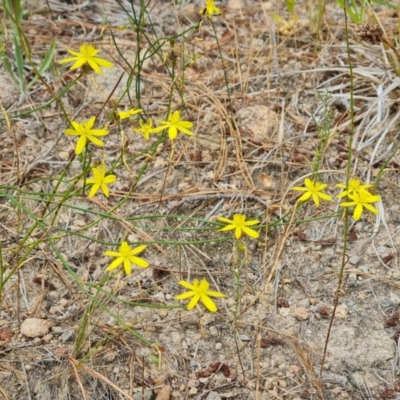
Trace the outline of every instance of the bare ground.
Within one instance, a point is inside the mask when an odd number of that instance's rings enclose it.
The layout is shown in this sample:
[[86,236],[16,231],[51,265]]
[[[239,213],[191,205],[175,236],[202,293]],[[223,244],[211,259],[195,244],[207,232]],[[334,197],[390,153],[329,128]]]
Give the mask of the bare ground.
[[[41,241],[5,286],[0,318],[0,394],[6,399],[278,399],[363,399],[400,398],[398,343],[400,328],[400,276],[397,257],[399,224],[398,88],[400,81],[392,69],[391,54],[382,47],[359,42],[350,25],[351,56],[354,70],[355,120],[352,173],[365,181],[373,181],[384,164],[386,170],[377,188],[383,199],[379,217],[364,216],[361,222],[351,225],[343,286],[330,335],[322,377],[320,369],[338,283],[343,247],[343,222],[336,201],[317,208],[307,204],[296,214],[295,221],[314,218],[313,222],[278,224],[262,231],[259,241],[248,240],[244,266],[238,260],[235,245],[206,221],[238,212],[262,218],[264,226],[277,221],[294,206],[297,196],[290,189],[310,174],[312,161],[321,144],[318,127],[326,125],[330,136],[322,150],[320,172],[332,195],[336,194],[335,183],[343,181],[348,152],[350,83],[343,14],[334,4],[327,5],[319,41],[312,35],[306,3],[297,5],[300,19],[289,34],[282,34],[269,16],[274,12],[289,18],[274,2],[234,1],[221,5],[223,15],[214,19],[231,90],[231,110],[213,30],[209,20],[170,50],[169,56],[178,54],[178,64],[192,53],[200,56],[192,66],[177,70],[177,81],[187,106],[186,117],[194,122],[196,136],[178,139],[171,163],[169,141],[159,146],[151,157],[142,154],[158,139],[146,143],[124,123],[124,139],[113,125],[105,149],[92,148],[94,160],[105,158],[110,166],[119,156],[122,142],[127,166],[120,166],[109,200],[99,195],[91,201],[83,194],[73,196],[59,209],[53,203],[43,221],[51,230],[35,229],[30,242]],[[15,118],[9,127],[3,120],[0,141],[0,229],[3,264],[10,270],[19,260],[18,245],[34,222],[28,212],[40,216],[44,206],[39,193],[50,193],[74,150],[74,142],[63,134],[66,124],[55,103],[37,114]],[[106,16],[121,52],[128,61],[137,54],[134,34],[116,27],[130,23],[116,2],[105,1],[80,7],[51,0],[52,13],[31,13],[22,26],[35,54],[43,54],[56,35],[59,61],[68,48],[77,48],[83,41],[97,43]],[[74,87],[62,101],[72,119],[84,120],[100,111],[126,67],[104,31],[103,52],[120,61],[120,65]],[[141,73],[141,99],[150,117],[164,119],[172,81],[162,61],[154,57],[146,62]],[[152,267],[101,284],[109,258],[102,253],[124,238],[132,242],[151,241],[144,255]],[[178,280],[204,276],[228,297],[218,300],[218,314],[157,306],[177,306],[173,296],[179,293]],[[199,2],[176,5],[155,2],[151,14],[158,37],[175,35],[198,21]],[[52,99],[42,82],[23,98],[5,72],[1,71],[3,113],[12,117]],[[48,322],[48,332],[32,339],[21,333],[21,324],[29,317]],[[393,38],[398,15],[375,9],[389,37]],[[57,94],[72,78],[65,71],[62,80],[50,74],[45,78]],[[117,101],[129,82],[126,73],[112,98]],[[78,176],[82,165],[74,159],[66,180]],[[145,162],[149,163],[133,192],[129,191]],[[179,108],[182,99],[174,92],[171,109]],[[113,106],[108,101],[100,118],[103,122]],[[155,345],[146,347],[136,333]],[[61,193],[69,187],[67,180],[58,188]],[[114,211],[113,207],[126,197],[127,201]],[[237,294],[241,300],[235,319]],[[239,286],[235,286],[234,271],[238,274]],[[133,84],[129,95],[136,97]],[[162,361],[157,366],[152,356]]]

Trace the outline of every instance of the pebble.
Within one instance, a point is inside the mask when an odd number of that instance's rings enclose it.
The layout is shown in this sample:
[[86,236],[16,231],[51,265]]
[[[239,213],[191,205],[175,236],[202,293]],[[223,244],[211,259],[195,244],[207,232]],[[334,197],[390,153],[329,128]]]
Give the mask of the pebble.
[[220,394],[221,398],[224,399],[228,399],[233,398],[235,397],[235,393],[231,391],[232,392],[225,392]]
[[135,400],[151,400],[153,397],[153,391],[151,390],[145,390],[144,393],[141,391],[137,391],[139,392],[134,393],[133,398]]
[[336,311],[335,315],[336,317],[344,320],[347,319],[348,315],[348,308],[346,304],[340,304],[342,305],[338,305]]
[[250,341],[251,339],[246,335],[239,335],[239,339],[242,341]]
[[216,343],[215,348],[217,350],[221,350],[223,345],[221,344],[223,343],[218,342],[220,343]]
[[221,397],[219,393],[217,392],[212,391],[207,395],[206,400],[221,400]]
[[47,335],[50,329],[51,325],[51,323],[47,320],[36,318],[27,318],[21,325],[21,332],[23,335],[31,338],[40,337]]
[[188,385],[189,388],[198,387],[200,383],[198,380],[189,380]]
[[308,309],[305,307],[300,306],[302,307],[297,307],[293,308],[292,313],[293,317],[294,317],[298,320],[306,320],[310,317],[310,313]]
[[158,391],[157,396],[155,400],[169,400],[171,396],[171,387],[167,385],[163,387]]
[[53,335],[52,334],[48,334],[44,336],[43,335],[42,341],[46,343],[48,343],[53,339]]
[[362,266],[359,267],[359,268],[362,272],[367,273],[369,273],[370,269],[368,266],[364,265]]
[[350,275],[349,273],[348,280],[348,286],[351,287],[355,287],[357,283],[357,275],[353,273],[351,273]]
[[215,326],[211,326],[209,329],[210,334],[213,336],[217,336],[218,334],[218,330]]
[[197,388],[193,387],[189,390],[188,394],[191,396],[195,395],[195,393],[196,395],[198,391]]
[[351,256],[349,259],[349,263],[353,265],[357,265],[360,262],[361,258],[362,257],[356,256]]

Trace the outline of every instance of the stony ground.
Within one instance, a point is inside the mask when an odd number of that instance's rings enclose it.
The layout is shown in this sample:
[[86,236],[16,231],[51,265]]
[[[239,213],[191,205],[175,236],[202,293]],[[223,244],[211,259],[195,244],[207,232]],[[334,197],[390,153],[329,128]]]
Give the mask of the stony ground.
[[[321,151],[321,174],[329,184],[328,193],[336,194],[335,183],[343,182],[348,154],[350,82],[343,13],[334,2],[327,4],[318,40],[311,30],[312,1],[297,4],[298,22],[285,30],[271,19],[272,12],[290,20],[283,6],[273,1],[233,0],[220,5],[224,14],[214,19],[231,91],[232,108],[229,101],[214,31],[209,21],[174,46],[168,55],[197,54],[195,62],[183,72],[177,68],[188,114],[195,127],[195,137],[178,139],[171,163],[171,148],[168,142],[158,147],[133,192],[128,192],[147,158],[142,153],[150,146],[124,125],[125,138],[113,126],[106,148],[94,150],[93,159],[117,160],[123,142],[128,167],[119,169],[110,197],[71,196],[58,212],[55,222],[46,233],[36,228],[29,243],[45,238],[4,286],[0,320],[0,394],[6,399],[294,399],[400,399],[398,342],[400,330],[400,276],[397,253],[400,244],[399,227],[398,78],[393,70],[393,54],[382,46],[360,43],[350,22],[350,40],[354,79],[355,127],[351,173],[368,182],[385,170],[377,188],[383,199],[378,217],[366,214],[359,223],[351,223],[343,284],[326,351],[325,346],[337,289],[343,251],[343,223],[337,202],[325,203],[319,208],[304,204],[290,226],[279,221],[293,207],[298,195],[290,190],[310,174],[316,152]],[[39,193],[49,193],[74,151],[74,142],[64,135],[65,121],[56,103],[32,115],[17,115],[52,99],[41,82],[25,97],[2,68],[0,72],[2,112],[9,117],[16,116],[9,126],[3,119],[0,135],[0,235],[3,269],[10,270],[19,258],[16,248],[33,223],[28,211],[38,216],[44,208]],[[34,54],[43,55],[54,37],[58,37],[56,62],[83,42],[98,43],[106,19],[121,53],[129,61],[138,53],[135,37],[128,28],[129,20],[116,1],[83,2],[78,6],[65,1],[51,0],[47,3],[30,4],[23,28]],[[122,61],[111,71],[82,81],[61,99],[70,117],[82,120],[100,112],[111,112],[110,94],[123,76],[111,99],[118,99],[130,83]],[[110,243],[119,243],[123,236],[130,241],[158,241],[145,251],[152,267],[103,283],[104,270],[111,260],[102,254]],[[200,2],[183,1],[181,6],[162,0],[150,6],[155,32],[145,25],[151,38],[176,35],[199,21]],[[143,66],[139,92],[150,116],[161,119],[167,108],[172,82],[163,61],[152,57]],[[177,308],[178,280],[204,276],[228,297],[218,300],[218,313]],[[212,226],[218,215],[230,216],[239,212],[262,219],[264,227],[259,240],[244,239],[247,249],[241,265],[234,244]],[[398,22],[398,14],[376,7],[375,12],[389,38],[393,39]],[[45,76],[55,93],[60,92],[72,77],[63,69],[63,80],[54,71]],[[109,30],[105,30],[102,48],[108,58],[121,59],[110,38]],[[82,165],[74,159],[67,178],[78,176]],[[172,109],[178,108],[182,99],[172,96]],[[115,211],[112,207],[126,197],[127,201]],[[146,347],[137,334],[155,345]],[[324,371],[320,377],[321,361],[325,353]],[[129,88],[133,99],[137,94],[134,85]],[[10,42],[5,52],[12,57]],[[67,181],[60,186],[61,193],[68,185]]]

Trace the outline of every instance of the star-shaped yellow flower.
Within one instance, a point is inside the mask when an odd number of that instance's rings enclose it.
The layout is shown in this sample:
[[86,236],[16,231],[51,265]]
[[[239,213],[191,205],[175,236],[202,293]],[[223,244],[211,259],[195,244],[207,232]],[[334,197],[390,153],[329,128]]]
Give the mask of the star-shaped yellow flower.
[[130,117],[140,113],[142,113],[143,110],[141,109],[131,109],[129,110],[124,111],[120,111],[119,110],[118,115],[120,119],[121,120],[130,118]]
[[193,297],[188,304],[187,309],[189,310],[193,309],[200,300],[204,305],[210,312],[217,312],[217,307],[213,300],[209,297],[225,297],[225,295],[219,292],[209,290],[209,283],[204,279],[201,280],[195,279],[191,285],[188,281],[180,280],[179,283],[180,285],[190,290],[189,291],[173,297],[177,300],[184,300]]
[[223,231],[235,230],[235,234],[236,240],[240,238],[243,232],[252,238],[258,239],[260,233],[248,227],[258,224],[260,220],[252,220],[246,221],[246,216],[241,214],[234,214],[233,220],[227,219],[229,218],[219,217],[218,220],[219,220],[228,224],[228,225],[218,230]]
[[143,120],[140,120],[140,128],[138,129],[134,129],[134,132],[139,133],[143,135],[144,139],[148,141],[150,138],[150,134],[152,133],[156,133],[154,128],[153,127],[152,119],[150,118],[146,121],[148,122],[143,122]]
[[200,11],[200,14],[208,16],[216,15],[220,15],[222,11],[221,10],[221,9],[216,6],[215,5],[215,1],[213,0],[206,0],[204,9]]
[[349,194],[353,194],[362,188],[365,189],[372,187],[374,185],[368,184],[362,184],[360,180],[356,179],[350,179],[349,182],[348,187],[344,184],[340,183],[336,184],[336,186],[345,190],[336,197],[338,198],[342,198],[349,195]]
[[306,187],[293,187],[293,190],[298,191],[302,191],[306,192],[297,200],[300,201],[305,201],[312,198],[317,208],[320,204],[319,198],[327,201],[331,201],[333,197],[321,192],[329,185],[316,182],[306,178],[304,182]]
[[91,198],[95,195],[100,188],[101,188],[105,196],[109,198],[109,190],[107,186],[108,185],[116,181],[116,175],[106,175],[106,169],[103,161],[98,167],[92,167],[93,178],[86,179],[86,183],[93,184],[90,192],[88,197]]
[[129,245],[126,241],[123,241],[120,246],[118,252],[112,251],[105,251],[104,255],[112,257],[117,257],[106,269],[106,271],[111,271],[115,269],[123,263],[124,269],[126,274],[129,275],[131,274],[131,263],[141,268],[146,268],[150,265],[146,260],[135,256],[145,250],[147,246],[146,245],[142,245],[135,248],[131,249]]
[[182,132],[190,136],[195,134],[188,129],[193,127],[193,123],[189,121],[181,121],[180,111],[175,111],[174,113],[169,115],[166,121],[156,120],[161,126],[153,129],[154,133],[160,132],[167,128],[168,130],[169,139],[172,140],[176,139],[178,132]]
[[369,192],[364,188],[360,188],[351,194],[348,194],[349,199],[353,201],[341,203],[340,206],[345,207],[350,207],[355,206],[353,217],[356,222],[361,218],[363,212],[364,206],[368,210],[376,214],[379,214],[379,211],[374,207],[370,204],[377,202],[381,199],[379,195],[374,195]]
[[97,74],[102,74],[101,67],[109,68],[113,67],[114,64],[108,61],[98,57],[96,57],[98,50],[92,45],[83,44],[79,48],[79,52],[68,49],[68,52],[74,56],[64,59],[60,61],[61,64],[66,63],[75,62],[70,68],[70,70],[74,70],[83,66],[89,65]]
[[86,123],[79,123],[73,120],[71,123],[74,129],[67,129],[63,132],[68,135],[75,136],[79,136],[76,146],[75,153],[80,155],[84,149],[86,145],[87,141],[92,141],[95,145],[103,147],[104,143],[96,137],[101,136],[106,136],[110,132],[106,129],[91,129],[95,122],[95,117],[91,117]]

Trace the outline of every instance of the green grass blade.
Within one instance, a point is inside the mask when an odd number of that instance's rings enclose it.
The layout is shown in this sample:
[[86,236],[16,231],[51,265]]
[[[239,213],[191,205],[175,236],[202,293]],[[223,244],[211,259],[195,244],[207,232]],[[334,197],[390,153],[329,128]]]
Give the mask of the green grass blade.
[[19,38],[19,35],[16,34],[16,31],[14,31],[14,47],[15,55],[19,85],[21,92],[24,93],[26,92],[26,88],[24,72],[24,63],[23,54],[21,50]]
[[3,65],[6,70],[16,85],[19,86],[18,80],[8,59],[5,53],[3,52],[0,53],[0,58],[2,59]]
[[[49,49],[49,50],[44,59],[38,70],[39,74],[41,75],[48,69],[51,64],[52,63],[56,47],[56,38],[54,37]],[[27,86],[28,90],[39,78],[39,75],[36,75],[32,80]]]

